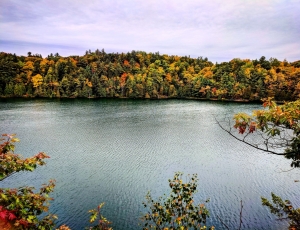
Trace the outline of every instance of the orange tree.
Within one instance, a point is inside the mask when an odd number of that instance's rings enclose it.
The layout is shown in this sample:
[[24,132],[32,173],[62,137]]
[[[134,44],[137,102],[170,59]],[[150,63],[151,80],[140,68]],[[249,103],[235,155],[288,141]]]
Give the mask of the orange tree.
[[[17,188],[0,188],[0,220],[2,229],[43,229],[45,230],[54,228],[54,221],[57,217],[51,214],[45,215],[41,218],[37,217],[43,213],[48,212],[49,202],[51,199],[48,194],[53,191],[55,184],[51,179],[48,184],[43,185],[38,192],[34,192],[35,188],[26,186]],[[44,165],[45,163],[44,159],[49,157],[43,151],[34,156],[26,159],[19,155],[14,153],[15,147],[14,143],[20,141],[13,135],[4,134],[0,140],[0,182],[16,172],[23,171],[32,171],[39,165]]]

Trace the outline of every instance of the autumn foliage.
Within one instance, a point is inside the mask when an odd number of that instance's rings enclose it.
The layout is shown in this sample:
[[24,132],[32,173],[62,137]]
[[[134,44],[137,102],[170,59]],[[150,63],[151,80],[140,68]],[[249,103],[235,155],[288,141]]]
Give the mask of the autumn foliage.
[[[201,230],[208,229],[206,225],[206,221],[209,216],[209,212],[204,205],[208,202],[208,200],[200,204],[195,204],[194,197],[194,193],[196,192],[198,179],[196,174],[191,175],[193,176],[188,175],[187,181],[183,181],[182,176],[184,175],[178,171],[174,176],[174,178],[169,180],[169,186],[171,190],[169,196],[170,197],[160,197],[155,201],[149,192],[146,197],[146,201],[143,203],[145,208],[147,209],[147,213],[142,217],[143,230],[158,229],[172,230],[179,229],[197,229]],[[212,225],[209,229],[213,230],[214,228]]]
[[203,57],[193,58],[185,56],[178,56],[155,53],[148,53],[141,51],[134,51],[126,53],[107,53],[103,50],[94,52],[88,51],[82,56],[61,57],[58,53],[44,58],[37,54],[26,57],[2,52],[0,54],[0,97],[45,97],[54,98],[67,97],[71,98],[82,97],[97,98],[101,97],[118,98],[190,98],[214,100],[233,100],[258,101],[263,98],[272,97],[277,101],[291,101],[300,98],[300,61],[288,62],[286,60],[280,61],[275,58],[266,59],[263,55],[259,60],[240,59],[236,58],[228,62],[214,63]]
[[44,165],[45,163],[44,159],[49,157],[43,152],[41,152],[34,156],[29,158],[24,159],[22,156],[14,153],[15,146],[13,143],[20,141],[14,136],[16,135],[9,135],[5,134],[1,136],[5,137],[1,139],[0,140],[0,141],[4,141],[0,144],[0,163],[1,161],[0,170],[0,180],[2,180],[11,174],[15,172],[24,171],[32,171],[39,165]]
[[[2,229],[51,229],[54,227],[54,223],[56,216],[51,214],[45,215],[41,218],[39,218],[40,214],[48,212],[49,202],[52,199],[48,196],[53,190],[55,186],[54,180],[50,180],[49,184],[42,185],[42,186],[37,193],[33,187],[24,186],[17,188],[0,188],[0,221]],[[32,171],[39,165],[44,165],[45,163],[44,159],[49,158],[45,153],[41,152],[34,156],[26,159],[19,155],[14,153],[15,147],[14,143],[20,141],[13,135],[4,134],[0,140],[1,141],[0,148],[0,180],[4,180],[13,173],[21,171]]]
[[[271,97],[263,100],[263,105],[264,109],[253,111],[252,115],[244,113],[239,113],[234,116],[234,128],[237,129],[240,137],[234,135],[233,131],[231,129],[227,130],[217,121],[221,128],[237,139],[257,149],[273,154],[285,156],[288,159],[292,159],[291,167],[294,169],[300,167],[300,99],[292,102],[286,102],[281,105],[277,105],[273,98]],[[295,208],[289,200],[285,200],[271,192],[272,201],[269,201],[267,198],[261,197],[262,204],[268,208],[272,214],[276,215],[279,220],[288,221],[289,226],[288,229],[292,230],[296,230],[300,229],[300,208]],[[259,134],[251,139],[247,138],[256,134]]]
[[[270,98],[264,100],[263,105],[265,109],[261,110],[254,110],[252,116],[244,113],[239,113],[234,116],[235,123],[234,127],[245,137],[255,132],[260,133],[264,146],[265,151],[279,155],[283,155],[287,158],[292,160],[291,167],[300,167],[300,128],[299,124],[300,120],[300,99],[293,102],[285,103],[282,105],[278,105]],[[259,149],[261,147],[255,146]],[[242,140],[246,142],[245,139]]]

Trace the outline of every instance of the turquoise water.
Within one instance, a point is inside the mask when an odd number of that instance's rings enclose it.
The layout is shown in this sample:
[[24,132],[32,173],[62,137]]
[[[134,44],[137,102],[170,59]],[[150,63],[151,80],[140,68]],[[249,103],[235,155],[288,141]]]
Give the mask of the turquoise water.
[[237,229],[239,222],[240,200],[243,200],[243,229],[282,229],[287,223],[278,221],[261,205],[260,196],[269,197],[271,192],[291,200],[296,206],[300,206],[299,191],[300,184],[293,181],[300,178],[299,170],[282,173],[281,170],[288,170],[290,162],[282,157],[268,154],[251,148],[235,140],[219,128],[215,121],[214,116],[232,115],[239,111],[250,111],[261,108],[256,104],[248,104],[179,100],[87,100],[80,99],[68,100],[35,100],[0,100],[0,133],[16,133],[21,140],[17,145],[16,152],[26,157],[43,151],[50,155],[46,166],[40,167],[35,171],[17,173],[0,183],[0,187],[13,187],[25,185],[39,186],[53,177],[56,181],[56,188],[52,195],[56,200],[52,202],[50,211],[59,215],[58,225],[65,223],[73,229],[82,229],[89,224],[89,215],[87,211],[94,208],[100,203],[104,202],[103,215],[113,222],[113,229],[140,229],[139,219],[145,211],[142,204],[149,189],[155,198],[168,192],[168,179],[173,177],[174,172],[197,173],[199,180],[198,192],[195,198],[196,203],[211,198],[207,206],[211,214],[208,224],[224,229],[217,216],[221,218],[231,229]]

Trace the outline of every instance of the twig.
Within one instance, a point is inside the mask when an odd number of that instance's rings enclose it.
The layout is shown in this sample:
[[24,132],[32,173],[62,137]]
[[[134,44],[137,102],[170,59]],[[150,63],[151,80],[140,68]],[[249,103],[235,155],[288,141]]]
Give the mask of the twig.
[[6,179],[10,176],[14,174],[15,173],[17,172],[13,172],[9,174],[4,177],[5,178],[0,179],[0,182]]
[[223,222],[221,218],[217,215],[217,217],[225,227],[229,230],[231,229]]
[[242,201],[241,199],[241,204],[240,217],[240,222],[239,229],[237,230],[241,230],[242,222],[243,222],[242,219],[242,214],[243,206]]
[[294,170],[296,168],[294,168],[287,170],[283,170],[281,169],[282,170],[277,173],[288,172]]

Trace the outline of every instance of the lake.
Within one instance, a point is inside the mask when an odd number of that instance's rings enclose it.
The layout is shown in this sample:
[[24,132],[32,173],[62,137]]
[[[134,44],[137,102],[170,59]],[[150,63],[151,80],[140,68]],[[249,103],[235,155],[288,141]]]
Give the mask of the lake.
[[252,148],[232,138],[217,125],[214,118],[226,115],[230,116],[240,111],[249,112],[262,107],[258,104],[251,104],[205,101],[181,100],[170,100],[58,99],[37,99],[33,100],[17,99],[0,99],[0,133],[16,133],[21,142],[16,144],[16,152],[28,157],[42,151],[46,152],[51,158],[47,160],[47,165],[37,169],[33,172],[21,172],[13,175],[0,183],[0,187],[15,187],[25,185],[38,187],[52,178],[56,180],[56,187],[52,196],[55,200],[51,204],[50,211],[58,215],[58,225],[66,224],[73,229],[83,229],[90,224],[88,210],[96,208],[98,204],[105,202],[102,214],[113,222],[112,227],[117,230],[143,229],[138,225],[141,215],[146,212],[142,204],[149,189],[154,198],[169,192],[168,179],[173,178],[174,172],[181,171],[184,175],[197,173],[199,178],[198,191],[195,196],[195,202],[200,203],[210,197],[207,207],[211,214],[207,224],[213,225],[218,229],[224,229],[218,217],[232,229],[237,229],[239,225],[240,199],[243,201],[243,229],[281,229],[286,227],[288,223],[279,221],[261,204],[260,196],[270,198],[271,191],[285,199],[290,199],[296,208],[300,206],[299,191],[300,183],[293,182],[300,179],[299,170],[281,172],[289,169],[290,161],[280,156],[271,155]]

